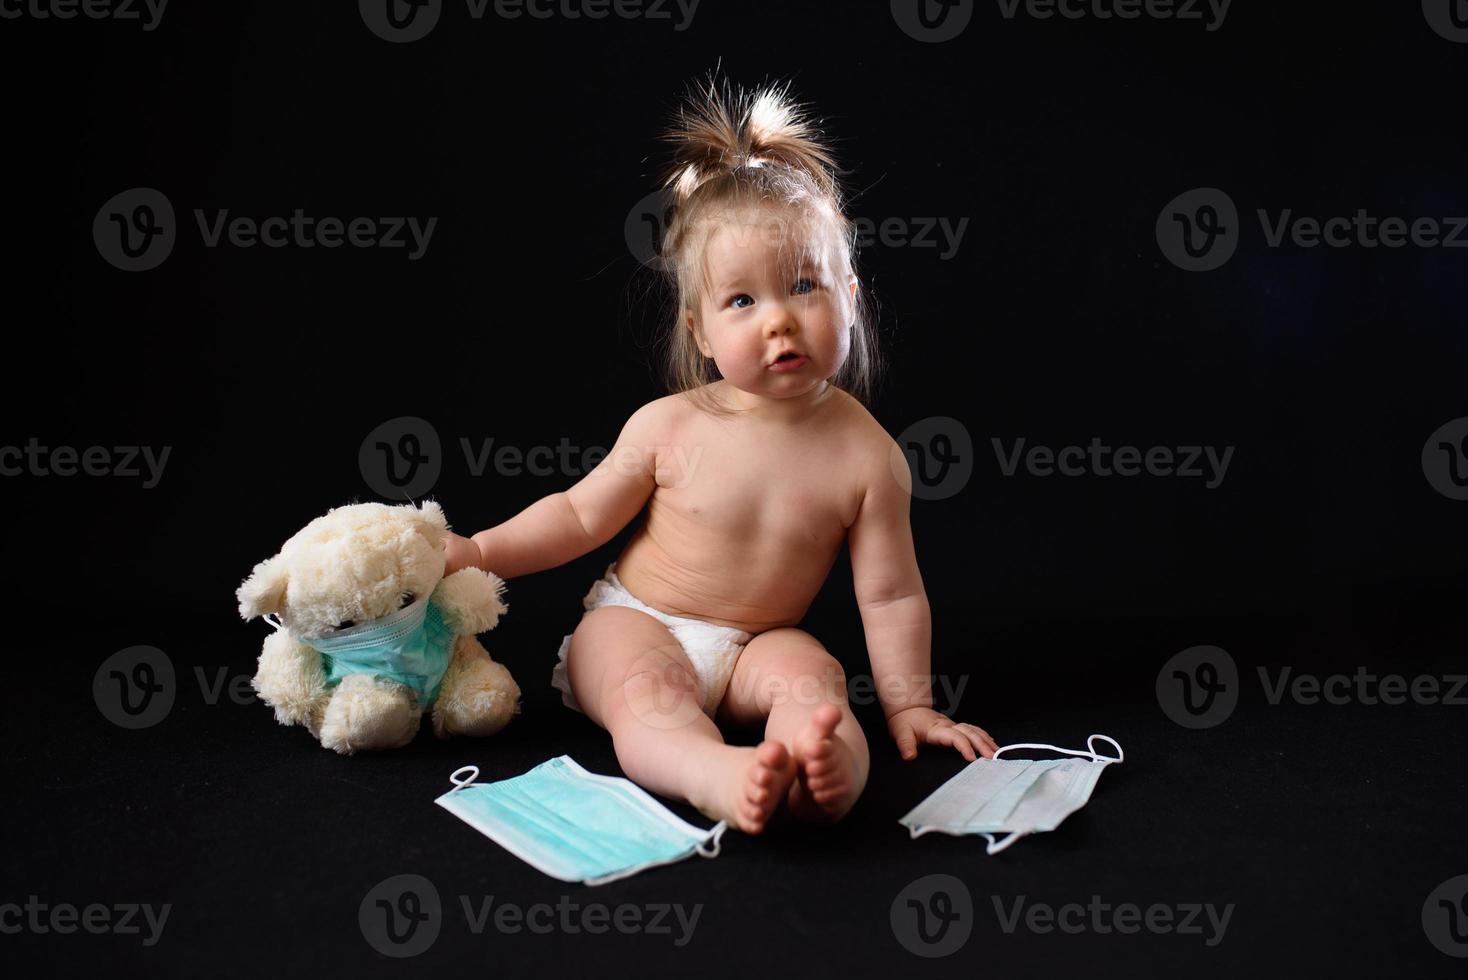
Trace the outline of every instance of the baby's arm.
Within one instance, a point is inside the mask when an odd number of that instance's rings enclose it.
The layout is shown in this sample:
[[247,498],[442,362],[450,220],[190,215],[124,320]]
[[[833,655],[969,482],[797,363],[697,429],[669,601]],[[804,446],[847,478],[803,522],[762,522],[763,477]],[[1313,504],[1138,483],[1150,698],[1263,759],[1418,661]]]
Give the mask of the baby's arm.
[[[506,580],[562,565],[589,552],[610,540],[640,512],[655,488],[659,420],[661,413],[654,402],[637,409],[624,425],[615,446],[596,467],[568,490],[545,496],[509,520],[465,539],[456,537],[446,545],[450,566],[471,563]],[[478,561],[464,542],[477,546]]]
[[848,536],[855,591],[863,623],[876,689],[892,734],[904,759],[915,757],[919,743],[951,745],[971,761],[975,751],[990,758],[997,746],[984,730],[968,724],[958,724],[932,709],[931,676],[931,613],[916,559],[910,525],[910,487],[899,483],[888,460],[904,458],[890,436],[882,443],[888,451],[872,455],[863,500]]

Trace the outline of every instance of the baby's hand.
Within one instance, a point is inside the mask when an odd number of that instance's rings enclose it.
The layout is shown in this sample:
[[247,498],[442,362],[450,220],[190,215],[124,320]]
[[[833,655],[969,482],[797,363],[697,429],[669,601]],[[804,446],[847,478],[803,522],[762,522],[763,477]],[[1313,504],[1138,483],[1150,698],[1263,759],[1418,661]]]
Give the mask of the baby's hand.
[[444,571],[445,577],[463,568],[470,567],[480,567],[482,560],[482,554],[477,544],[472,540],[448,531],[444,538],[444,547],[446,563]]
[[889,730],[896,742],[904,761],[916,758],[918,744],[950,745],[957,749],[967,761],[975,761],[975,750],[985,758],[992,758],[997,750],[997,744],[987,732],[968,723],[957,724],[945,715],[926,707],[910,707],[892,716],[888,721]]

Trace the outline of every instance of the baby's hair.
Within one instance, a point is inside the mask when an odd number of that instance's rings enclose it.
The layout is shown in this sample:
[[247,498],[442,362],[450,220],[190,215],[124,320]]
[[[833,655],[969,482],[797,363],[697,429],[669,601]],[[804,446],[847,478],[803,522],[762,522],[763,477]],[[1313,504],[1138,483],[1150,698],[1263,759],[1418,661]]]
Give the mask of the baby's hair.
[[[665,384],[672,394],[689,392],[707,412],[733,415],[701,390],[719,378],[713,359],[704,356],[684,322],[685,310],[696,310],[711,285],[703,253],[712,234],[728,221],[757,212],[773,219],[782,262],[793,268],[803,260],[827,258],[842,308],[849,310],[851,335],[847,360],[829,382],[869,406],[881,369],[874,308],[866,289],[858,287],[855,303],[849,302],[848,278],[855,274],[856,228],[846,216],[836,162],[804,108],[789,99],[789,83],[745,91],[710,78],[703,86],[693,86],[662,139],[673,144],[673,156],[661,184],[670,199],[670,218],[663,238],[662,265],[674,298],[673,319],[664,361]],[[783,254],[787,236],[798,244],[790,257]]]

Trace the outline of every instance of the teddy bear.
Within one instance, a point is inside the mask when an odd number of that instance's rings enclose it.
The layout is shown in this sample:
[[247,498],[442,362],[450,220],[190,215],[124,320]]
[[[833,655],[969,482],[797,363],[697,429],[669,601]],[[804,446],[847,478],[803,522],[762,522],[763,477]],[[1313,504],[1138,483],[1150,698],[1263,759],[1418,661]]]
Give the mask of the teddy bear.
[[491,735],[503,728],[520,709],[520,690],[509,671],[490,657],[475,635],[494,628],[508,607],[500,598],[506,583],[494,574],[470,566],[445,577],[443,541],[449,527],[440,504],[427,500],[419,506],[360,503],[334,508],[293,535],[276,555],[259,563],[237,591],[240,615],[247,621],[263,616],[276,630],[265,639],[252,686],[282,725],[304,725],[322,745],[343,754],[400,747],[412,741],[427,711],[437,737]]

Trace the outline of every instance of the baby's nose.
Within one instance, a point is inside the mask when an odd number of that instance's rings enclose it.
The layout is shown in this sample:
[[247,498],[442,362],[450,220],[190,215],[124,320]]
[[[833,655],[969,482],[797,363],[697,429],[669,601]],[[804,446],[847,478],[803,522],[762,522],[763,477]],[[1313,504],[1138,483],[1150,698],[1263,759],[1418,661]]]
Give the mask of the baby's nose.
[[786,308],[782,307],[772,314],[766,325],[766,335],[772,337],[790,333],[797,329],[797,320]]

